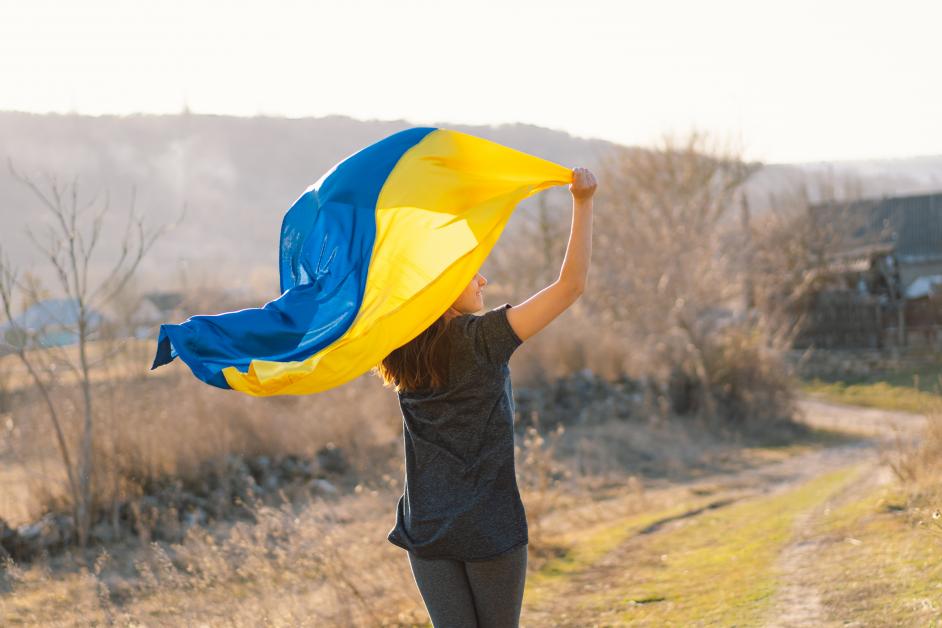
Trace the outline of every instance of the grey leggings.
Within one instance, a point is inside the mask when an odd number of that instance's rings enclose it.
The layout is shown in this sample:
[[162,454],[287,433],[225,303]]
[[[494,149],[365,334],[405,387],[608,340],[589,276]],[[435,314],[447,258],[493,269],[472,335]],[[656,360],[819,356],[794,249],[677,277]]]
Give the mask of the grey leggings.
[[526,576],[528,544],[524,544],[493,559],[481,561],[466,562],[450,559],[422,559],[408,552],[413,575],[435,628],[518,628]]

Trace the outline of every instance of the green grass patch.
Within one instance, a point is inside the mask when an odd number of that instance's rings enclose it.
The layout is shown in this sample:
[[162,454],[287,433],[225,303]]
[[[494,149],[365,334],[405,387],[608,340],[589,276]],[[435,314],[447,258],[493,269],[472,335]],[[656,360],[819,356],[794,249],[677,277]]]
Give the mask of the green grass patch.
[[833,611],[834,619],[851,617],[864,625],[897,625],[942,626],[942,539],[919,526],[909,512],[901,508],[906,502],[906,496],[894,487],[878,487],[865,496],[836,508],[820,521],[815,533],[833,539],[821,552],[819,564],[820,590],[824,593],[824,605]]
[[908,386],[895,385],[884,381],[870,383],[850,384],[842,382],[825,382],[817,378],[811,381],[803,383],[801,387],[804,392],[817,396],[833,402],[892,410],[899,410],[923,414],[932,403],[938,404],[942,396]]
[[592,530],[579,532],[564,555],[550,559],[536,572],[528,576],[525,603],[533,604],[552,594],[556,585],[563,584],[571,576],[586,569],[615,548],[653,523],[704,507],[717,499],[714,495],[698,499],[691,499],[671,508],[636,514],[620,520],[614,524],[604,524]]
[[851,377],[844,377],[839,380],[815,378],[801,382],[801,390],[835,402],[894,410],[900,410],[914,412],[924,412],[927,404],[939,402],[942,398],[942,362],[924,364],[920,366],[876,373],[867,376]]
[[767,617],[769,606],[778,587],[779,577],[773,567],[779,554],[792,537],[795,517],[825,500],[859,474],[860,465],[854,465],[820,476],[796,488],[780,494],[754,499],[704,514],[669,532],[658,533],[639,541],[637,549],[627,561],[614,595],[610,592],[587,598],[584,605],[585,617],[613,610],[619,613],[617,621],[647,625],[760,625]]

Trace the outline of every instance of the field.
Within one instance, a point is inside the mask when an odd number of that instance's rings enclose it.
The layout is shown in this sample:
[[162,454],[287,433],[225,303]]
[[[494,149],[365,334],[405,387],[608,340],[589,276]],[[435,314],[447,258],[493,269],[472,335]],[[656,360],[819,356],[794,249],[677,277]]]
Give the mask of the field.
[[[905,498],[880,455],[893,426],[913,434],[922,417],[807,401],[803,406],[811,435],[791,445],[731,447],[675,424],[647,428],[648,445],[685,443],[706,453],[664,466],[662,476],[600,474],[548,490],[522,491],[531,519],[540,511],[538,533],[531,536],[530,567],[521,626],[639,625],[839,625],[851,619],[865,625],[929,625],[939,615],[942,596],[942,546],[901,507]],[[430,626],[403,552],[384,541],[397,491],[361,488],[336,500],[315,499],[302,506],[260,507],[257,521],[195,530],[181,544],[126,542],[91,555],[91,569],[74,555],[6,570],[0,607],[4,625],[83,625],[115,622],[121,625],[377,625]],[[637,437],[616,424],[593,426],[611,440]],[[569,434],[575,443],[585,434]]]

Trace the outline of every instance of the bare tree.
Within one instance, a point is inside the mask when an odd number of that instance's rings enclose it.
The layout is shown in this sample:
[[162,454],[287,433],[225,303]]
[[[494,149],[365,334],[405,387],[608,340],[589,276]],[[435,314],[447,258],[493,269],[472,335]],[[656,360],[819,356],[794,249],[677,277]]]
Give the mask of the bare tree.
[[735,202],[739,188],[757,166],[744,162],[738,151],[701,132],[694,131],[682,138],[666,136],[652,149],[621,148],[604,160],[600,172],[600,208],[597,217],[596,243],[599,252],[598,263],[593,263],[592,290],[586,294],[606,323],[626,338],[652,369],[660,369],[662,378],[674,367],[693,375],[701,383],[702,402],[697,408],[706,416],[717,413],[712,393],[712,376],[704,353],[716,324],[717,312],[729,304],[740,288],[729,276],[729,252],[722,249],[720,235],[723,217]]
[[[55,346],[43,346],[14,312],[14,295],[19,291],[27,303],[39,303],[43,297],[39,282],[27,275],[22,279],[0,250],[0,300],[8,323],[7,344],[23,365],[45,403],[66,473],[79,543],[85,546],[92,521],[92,500],[93,450],[95,435],[95,400],[92,382],[92,369],[110,360],[111,353],[92,355],[91,350],[100,320],[100,314],[122,291],[134,275],[142,259],[166,228],[147,229],[137,212],[133,192],[126,212],[127,220],[120,242],[120,252],[106,266],[99,282],[91,281],[94,253],[101,240],[104,223],[111,209],[109,198],[99,199],[97,194],[86,200],[81,198],[78,179],[63,183],[54,176],[47,174],[42,182],[18,172],[10,162],[10,171],[15,179],[28,188],[49,220],[42,238],[28,228],[28,236],[52,271],[57,283],[56,293],[65,299],[71,315],[57,323],[75,333],[77,353]],[[53,389],[64,378],[63,369],[79,387],[82,422],[77,443],[70,442],[53,395]]]
[[568,199],[559,200],[559,191],[547,190],[535,197],[535,207],[528,211],[518,229],[508,240],[495,248],[487,263],[494,269],[497,280],[511,294],[521,295],[537,286],[548,284],[555,279],[564,254],[568,235]]

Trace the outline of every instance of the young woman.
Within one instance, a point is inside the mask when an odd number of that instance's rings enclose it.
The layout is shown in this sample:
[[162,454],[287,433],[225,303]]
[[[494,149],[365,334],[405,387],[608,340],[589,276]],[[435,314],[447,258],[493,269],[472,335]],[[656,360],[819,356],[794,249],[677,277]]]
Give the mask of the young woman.
[[573,199],[571,234],[558,279],[517,306],[505,304],[481,314],[485,279],[479,272],[444,315],[410,342],[391,353],[377,369],[385,384],[396,389],[404,421],[405,489],[397,507],[396,523],[387,540],[407,550],[413,575],[435,627],[513,627],[518,626],[526,576],[528,537],[526,516],[516,482],[514,460],[514,406],[508,360],[521,343],[541,330],[579,298],[585,287],[591,252],[593,196],[597,185],[595,177],[585,168],[576,168],[570,189]]

